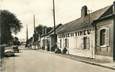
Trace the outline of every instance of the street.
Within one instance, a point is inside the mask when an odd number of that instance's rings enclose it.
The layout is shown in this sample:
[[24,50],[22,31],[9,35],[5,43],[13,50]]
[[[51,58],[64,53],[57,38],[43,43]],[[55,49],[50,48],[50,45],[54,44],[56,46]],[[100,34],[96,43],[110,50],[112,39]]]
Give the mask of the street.
[[11,57],[7,58],[4,59],[4,71],[2,72],[115,72],[114,70],[109,69],[93,65],[88,64],[73,60],[59,56],[53,53],[47,52],[45,52],[41,50],[34,50],[25,49],[21,50],[21,53],[17,53],[15,57]]

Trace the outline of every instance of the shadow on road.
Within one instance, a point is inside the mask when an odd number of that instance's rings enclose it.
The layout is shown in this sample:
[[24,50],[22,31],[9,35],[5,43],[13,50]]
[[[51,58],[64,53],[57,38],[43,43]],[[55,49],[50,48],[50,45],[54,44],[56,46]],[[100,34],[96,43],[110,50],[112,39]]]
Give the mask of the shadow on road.
[[12,56],[5,56],[5,58],[15,57],[19,57],[19,55],[16,55]]

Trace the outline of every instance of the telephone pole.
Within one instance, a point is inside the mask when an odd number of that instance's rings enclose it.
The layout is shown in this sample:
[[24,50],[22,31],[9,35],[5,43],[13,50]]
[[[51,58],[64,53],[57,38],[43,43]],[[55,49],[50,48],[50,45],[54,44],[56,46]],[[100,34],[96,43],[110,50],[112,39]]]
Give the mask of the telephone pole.
[[28,25],[26,23],[26,41],[28,41]]
[[34,34],[35,32],[35,15],[33,15],[33,22],[34,26],[33,24],[34,28]]
[[55,16],[55,0],[53,0],[53,16],[54,28],[54,34],[56,34],[56,29],[55,31],[56,26],[55,28],[56,23]]
[[35,34],[36,36],[35,27],[35,15],[33,13],[33,25],[34,29],[33,40],[33,45],[35,41]]
[[56,22],[55,9],[55,0],[53,0],[53,17],[54,29],[54,34],[52,34],[52,38],[51,45],[52,43],[51,48],[52,46],[51,51],[55,51],[57,44],[57,40],[56,27]]

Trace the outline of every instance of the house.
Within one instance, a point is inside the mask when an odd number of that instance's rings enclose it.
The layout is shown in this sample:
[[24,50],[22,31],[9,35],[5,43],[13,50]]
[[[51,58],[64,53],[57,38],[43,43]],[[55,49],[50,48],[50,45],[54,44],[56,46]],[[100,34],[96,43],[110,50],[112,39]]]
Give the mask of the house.
[[115,5],[114,3],[111,5],[98,10],[91,13],[88,13],[88,10],[87,6],[83,6],[81,10],[81,17],[68,23],[64,24],[61,28],[57,33],[57,42],[59,43],[58,45],[63,51],[63,48],[67,48],[67,49],[69,53],[69,54],[81,56],[86,57],[95,58],[97,56],[109,57],[113,59],[114,61],[115,59],[115,48],[114,50],[115,46],[114,44],[115,42],[115,35],[114,31],[115,31],[114,25],[115,21],[115,15],[114,17],[115,11]]
[[[53,49],[53,46],[55,46],[57,42],[57,36],[58,35],[54,34],[54,27],[52,30],[45,34],[41,37],[41,42],[40,40],[41,44],[40,42],[41,46],[41,48],[49,51],[54,51],[56,49]],[[58,30],[62,25],[63,24],[60,24],[56,26],[55,30],[57,33]]]

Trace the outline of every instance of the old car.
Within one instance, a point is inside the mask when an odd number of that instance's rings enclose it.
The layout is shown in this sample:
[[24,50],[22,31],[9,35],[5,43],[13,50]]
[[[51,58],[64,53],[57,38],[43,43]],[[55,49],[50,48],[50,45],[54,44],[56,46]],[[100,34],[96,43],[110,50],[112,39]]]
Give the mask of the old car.
[[19,50],[18,46],[14,46],[13,49],[15,53],[19,53]]
[[14,49],[8,49],[6,50],[5,51],[5,55],[4,53],[5,57],[7,57],[15,56],[15,54],[13,50]]

